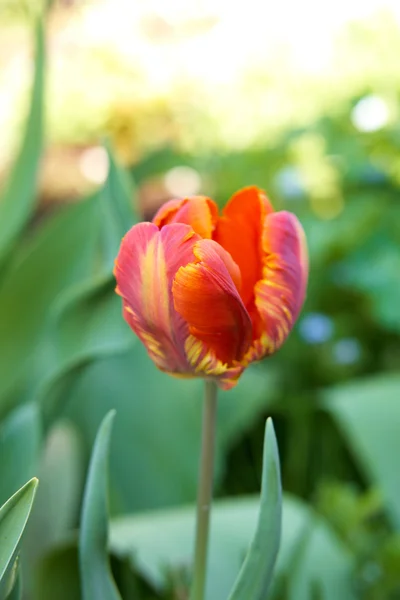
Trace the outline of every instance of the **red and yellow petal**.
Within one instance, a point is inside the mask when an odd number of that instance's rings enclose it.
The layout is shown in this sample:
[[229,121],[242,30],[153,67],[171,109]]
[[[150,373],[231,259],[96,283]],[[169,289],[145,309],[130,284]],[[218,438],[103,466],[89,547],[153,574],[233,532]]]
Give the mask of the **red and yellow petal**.
[[189,335],[185,343],[185,351],[193,370],[193,375],[201,376],[214,380],[221,389],[228,390],[234,387],[237,383],[240,376],[245,369],[245,365],[241,363],[235,363],[230,366],[217,358],[214,352],[210,350],[204,342],[198,339],[194,335]]
[[223,216],[219,218],[213,238],[217,242],[228,251],[239,268],[242,276],[242,283],[241,296],[246,307],[250,308],[254,295],[254,287],[262,276],[262,249],[261,244],[263,225],[266,216],[274,211],[263,191],[256,187],[252,186],[239,191],[230,200],[223,211]]
[[211,238],[217,222],[218,216],[218,209],[216,205],[210,198],[203,196],[195,196],[189,198],[177,200],[171,200],[163,205],[156,214],[153,220],[154,224],[161,228],[166,224],[179,223],[184,223],[190,225],[197,234],[206,239]]
[[193,246],[200,239],[188,225],[177,224],[166,227],[160,231],[157,226],[151,223],[141,223],[134,226],[123,239],[115,265],[115,275],[117,282],[117,293],[123,297],[124,317],[146,347],[150,356],[157,366],[163,370],[174,372],[188,372],[190,368],[184,348],[185,340],[188,335],[188,326],[175,310],[171,291],[173,278],[180,267],[194,261]]
[[[199,240],[194,247],[195,261],[179,269],[174,279],[172,291],[176,310],[189,325],[189,331],[192,336],[204,344],[208,351],[215,355],[216,359],[227,365],[232,365],[241,360],[248,349],[252,339],[252,326],[250,317],[241,299],[234,281],[239,278],[238,268],[227,253],[215,242],[211,240]],[[197,363],[198,357],[193,362],[193,355],[188,359],[192,364]]]
[[253,343],[246,358],[250,361],[256,360],[277,350],[283,343],[289,334],[298,316],[304,301],[308,275],[308,258],[304,232],[298,220],[293,214],[283,211],[268,215],[265,220],[262,236],[263,265],[262,270],[262,277],[255,287],[255,307],[260,319],[258,326],[260,334]]

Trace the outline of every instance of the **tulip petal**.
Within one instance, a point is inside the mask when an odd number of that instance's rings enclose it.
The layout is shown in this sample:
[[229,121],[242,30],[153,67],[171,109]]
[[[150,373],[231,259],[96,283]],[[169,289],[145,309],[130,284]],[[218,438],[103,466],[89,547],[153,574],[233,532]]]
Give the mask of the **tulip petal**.
[[117,292],[123,297],[124,317],[144,344],[151,358],[161,370],[173,372],[187,372],[191,370],[184,348],[185,341],[189,334],[187,325],[174,308],[171,289],[174,276],[180,267],[194,261],[193,246],[200,239],[188,225],[176,224],[165,227],[160,231],[157,226],[151,223],[140,223],[131,228],[123,240],[115,265],[115,274],[117,281]]
[[210,198],[203,196],[195,196],[189,198],[177,200],[171,200],[163,205],[156,214],[153,220],[154,224],[161,228],[166,224],[177,223],[184,223],[190,225],[196,233],[203,238],[210,239],[215,228],[218,217],[218,209],[216,205]]
[[239,191],[232,197],[223,210],[223,215],[218,221],[213,238],[224,248],[228,251],[239,267],[242,275],[242,283],[241,296],[246,307],[249,308],[254,298],[254,286],[262,277],[262,254],[261,241],[263,224],[266,216],[273,212],[273,208],[262,190],[253,186]]
[[304,302],[308,275],[308,258],[304,232],[298,220],[293,214],[284,211],[271,214],[266,217],[262,237],[263,262],[262,279],[255,285],[255,306],[262,323],[260,336],[253,344],[248,356],[249,360],[256,360],[277,350],[284,342],[291,330]]
[[240,363],[236,363],[229,367],[225,363],[218,359],[215,354],[204,342],[192,335],[189,335],[185,343],[185,350],[189,361],[193,369],[193,375],[202,376],[214,380],[221,389],[228,390],[235,386],[246,365]]
[[[252,340],[252,326],[250,317],[243,304],[234,281],[239,279],[240,275],[237,267],[227,252],[212,240],[200,240],[195,244],[193,251],[196,258],[194,262],[180,268],[177,273],[173,282],[172,290],[175,308],[188,324],[190,334],[197,340],[203,343],[215,358],[229,366],[242,359]],[[209,360],[201,353],[202,346],[196,345],[196,351],[189,353],[189,362],[198,367],[199,362]]]

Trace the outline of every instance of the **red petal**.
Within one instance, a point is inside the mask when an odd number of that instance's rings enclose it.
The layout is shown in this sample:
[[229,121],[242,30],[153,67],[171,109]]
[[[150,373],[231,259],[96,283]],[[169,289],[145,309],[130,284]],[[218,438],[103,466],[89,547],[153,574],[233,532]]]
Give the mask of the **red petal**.
[[117,292],[123,297],[124,317],[146,347],[150,356],[159,368],[173,372],[187,372],[192,370],[187,360],[184,348],[185,340],[189,334],[187,325],[174,308],[171,289],[174,276],[180,267],[194,260],[193,247],[199,238],[188,225],[177,224],[166,227],[160,231],[156,225],[149,223],[140,223],[131,228],[122,242],[115,266],[115,274],[117,281]]
[[305,237],[302,227],[296,217],[290,213],[283,211],[267,216],[262,236],[263,262],[262,278],[255,287],[255,305],[261,319],[262,335],[253,345],[252,355],[248,360],[255,360],[278,349],[286,339],[296,320],[304,302],[308,275],[308,261]]
[[237,383],[240,376],[245,368],[245,364],[237,363],[229,367],[223,362],[216,357],[215,352],[210,349],[205,342],[198,339],[190,334],[185,343],[185,350],[189,361],[193,368],[194,374],[214,380],[221,389],[228,390],[234,387]]
[[172,200],[164,204],[155,215],[153,222],[160,228],[167,224],[176,223],[184,223],[190,225],[194,231],[204,238],[211,238],[218,218],[218,209],[214,202],[210,199],[204,196],[194,196],[194,197],[178,200]]
[[175,277],[172,290],[176,309],[188,324],[190,333],[198,340],[204,343],[215,355],[218,360],[229,365],[241,360],[249,347],[252,337],[252,327],[250,318],[240,297],[234,282],[239,276],[238,269],[230,257],[216,242],[209,240],[201,240],[194,245],[195,261],[179,269]]
[[266,215],[273,212],[273,208],[262,190],[253,186],[244,189],[236,193],[230,200],[223,211],[223,215],[218,221],[213,238],[228,251],[240,269],[242,280],[241,296],[246,307],[250,308],[254,295],[254,286],[262,277],[262,253],[261,242],[263,225]]

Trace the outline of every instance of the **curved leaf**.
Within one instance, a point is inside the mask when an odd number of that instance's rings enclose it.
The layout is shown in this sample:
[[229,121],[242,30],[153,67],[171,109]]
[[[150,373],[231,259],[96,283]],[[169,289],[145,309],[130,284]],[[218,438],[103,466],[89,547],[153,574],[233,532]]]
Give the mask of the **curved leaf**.
[[[283,502],[282,537],[274,577],[274,584],[270,592],[272,598],[282,598],[279,581],[291,579],[294,569],[302,590],[318,585],[323,589],[327,599],[352,599],[354,559],[345,546],[332,530],[324,519],[319,517],[302,501],[286,495]],[[191,568],[195,526],[195,512],[192,505],[173,509],[148,511],[142,514],[121,516],[111,520],[110,531],[110,550],[122,559],[128,559],[136,569],[162,593],[168,588],[168,581],[178,576],[187,574]],[[227,598],[237,577],[237,572],[250,545],[252,532],[256,529],[259,510],[259,498],[250,496],[232,500],[218,500],[213,504],[209,554],[206,600],[222,599]],[[295,590],[291,591],[290,599],[297,599]],[[335,596],[336,589],[341,591]]]
[[398,457],[400,449],[399,433],[400,413],[400,378],[398,374],[385,374],[374,376],[335,386],[323,392],[321,400],[324,407],[333,417],[342,431],[360,467],[373,485],[378,486],[382,493],[387,512],[395,528],[400,529],[400,507],[399,502],[400,480],[400,471],[398,467]]
[[36,52],[35,63],[35,74],[31,96],[30,110],[20,151],[13,168],[6,189],[0,202],[0,269],[6,257],[14,242],[30,217],[34,206],[39,162],[42,150],[43,140],[43,108],[45,57],[45,47],[43,25],[42,19],[38,17],[35,35]]
[[[85,365],[98,358],[127,350],[134,343],[135,338],[121,317],[121,301],[115,293],[115,281],[112,271],[114,262],[122,237],[135,220],[132,204],[132,187],[127,175],[117,165],[109,150],[109,173],[103,188],[98,191],[94,198],[94,212],[90,221],[96,221],[95,247],[96,251],[96,268],[84,282],[80,281],[64,290],[56,299],[52,308],[45,350],[50,359],[42,362],[46,365],[46,374],[39,393],[40,399],[45,399],[46,405],[44,410],[46,419],[51,421],[52,413],[58,410],[58,400],[64,396],[63,391]],[[47,366],[52,363],[53,369]]]
[[271,585],[274,566],[277,558],[280,543],[282,514],[282,494],[278,448],[272,421],[270,417],[266,422],[264,444],[261,501],[257,527],[254,537],[233,589],[229,596],[230,600],[264,600]]
[[[3,354],[0,363],[0,413],[8,408],[12,403],[21,401],[25,394],[29,397],[35,396],[37,387],[55,369],[54,362],[58,359],[54,354],[54,349],[43,345],[43,337],[46,335],[56,299],[71,286],[86,281],[93,271],[98,225],[96,220],[97,198],[91,197],[86,201],[70,205],[60,210],[45,222],[20,249],[17,257],[2,284],[0,299],[0,338],[7,347],[7,352]],[[29,310],[27,310],[27,298],[29,298]]]
[[101,237],[102,247],[102,256],[106,272],[111,273],[114,265],[114,261],[117,254],[122,238],[130,227],[138,220],[132,209],[132,197],[133,195],[132,184],[127,173],[118,166],[111,150],[107,147],[109,166],[108,176],[103,187],[100,192],[100,201],[102,217],[103,229]]
[[[90,441],[94,439],[98,422],[111,407],[109,389],[113,390],[113,403],[119,418],[115,425],[115,452],[111,455],[112,509],[117,512],[137,511],[193,502],[196,497],[198,452],[201,418],[201,403],[186,401],[201,396],[201,380],[182,380],[166,376],[155,368],[141,343],[136,343],[131,350],[120,355],[110,356],[96,361],[85,369],[70,390],[66,401],[68,414]],[[218,419],[218,431],[216,449],[216,480],[220,480],[226,453],[240,434],[248,429],[260,414],[265,411],[274,398],[275,390],[273,379],[256,368],[250,367],[242,377],[239,387],[219,394]],[[158,417],[157,428],[154,427],[154,414]],[[126,332],[136,341],[127,325]],[[142,485],[137,486],[138,477]]]
[[38,482],[35,477],[28,482],[9,499],[0,509],[0,598],[5,598],[13,588],[16,581],[18,566],[18,554],[21,538],[28,520],[32,507]]
[[116,411],[110,411],[103,420],[98,431],[92,453],[83,501],[79,542],[79,557],[82,594],[83,600],[120,600],[120,596],[113,580],[110,568],[107,550],[108,528],[107,484],[108,456],[112,424]]
[[80,508],[84,478],[84,453],[80,436],[77,430],[67,421],[58,419],[57,423],[48,433],[42,453],[38,471],[40,482],[37,498],[24,538],[23,552],[24,580],[28,589],[32,588],[32,582],[36,577],[40,562],[48,550],[66,538],[76,527],[76,518]]

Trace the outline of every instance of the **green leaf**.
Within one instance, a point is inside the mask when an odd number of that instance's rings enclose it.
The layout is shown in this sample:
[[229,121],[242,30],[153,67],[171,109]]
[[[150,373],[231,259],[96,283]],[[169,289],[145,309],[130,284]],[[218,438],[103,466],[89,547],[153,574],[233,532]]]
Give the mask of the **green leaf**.
[[6,600],[21,600],[22,598],[22,590],[23,592],[22,579],[21,570],[19,567],[18,572],[16,577],[16,581],[13,587]]
[[[98,328],[93,322],[95,315],[112,322],[112,327],[125,336],[129,330],[120,317],[120,303],[113,292],[112,263],[123,235],[132,224],[134,217],[128,205],[131,195],[123,176],[110,155],[110,173],[104,188],[84,202],[69,206],[47,220],[22,247],[9,269],[3,283],[0,298],[0,337],[7,346],[8,351],[0,363],[0,414],[4,402],[4,410],[24,396],[30,398],[43,393],[42,387],[54,382],[71,368],[76,368],[83,355],[88,354],[87,361],[93,358],[93,350],[99,339],[103,349],[108,343],[109,329]],[[66,330],[72,324],[75,328],[86,325],[67,349],[69,365],[63,364],[65,348],[59,348],[58,334],[68,336]],[[86,334],[88,351],[80,350],[81,337]],[[73,358],[74,352],[79,354],[78,361]],[[84,321],[88,314],[94,318]]]
[[[161,592],[165,590],[168,571],[179,572],[191,570],[195,527],[195,510],[193,506],[175,509],[152,511],[134,516],[122,516],[111,520],[110,531],[110,550],[120,558],[126,558]],[[325,589],[331,585],[332,591],[329,600],[336,589],[344,592],[335,598],[351,599],[353,560],[349,553],[324,520],[320,518],[304,503],[287,495],[283,502],[282,536],[271,594],[271,598],[277,597],[280,582],[283,577],[290,578],[294,568],[304,556],[304,571],[301,584],[313,585],[315,581]],[[251,542],[251,536],[257,525],[259,510],[259,498],[246,497],[233,500],[216,501],[213,505],[211,525],[206,600],[224,599],[228,597]]]
[[320,598],[324,600],[356,600],[353,578],[355,563],[354,558],[349,551],[319,517],[310,511],[310,520],[303,530],[298,546],[295,550],[285,572],[288,583],[287,600],[309,600],[313,598]]
[[77,378],[79,371],[96,359],[120,353],[130,348],[136,340],[131,331],[121,316],[121,300],[115,293],[115,281],[108,276],[71,288],[69,293],[64,293],[52,321],[52,333],[47,340],[47,354],[52,357],[54,368],[50,369],[38,394],[43,407],[46,422],[51,422],[59,413],[60,403],[64,400],[67,386]]
[[103,420],[100,426],[95,442],[90,463],[83,501],[79,545],[79,559],[83,600],[120,600],[120,596],[113,580],[110,568],[107,550],[108,532],[107,483],[108,458],[112,424],[116,411],[110,411]]
[[[400,269],[400,256],[398,250],[399,239],[390,239],[385,230],[376,233],[356,252],[348,257],[337,269],[337,276],[343,284],[364,293],[368,297],[371,314],[380,325],[396,332],[400,332],[400,316],[398,308],[399,296],[397,275]],[[395,223],[399,217],[396,213],[392,218]]]
[[31,511],[38,482],[37,478],[33,478],[14,494],[0,509],[0,598],[3,599],[9,594],[15,584],[18,566],[17,555],[18,555],[21,538]]
[[36,404],[26,404],[16,409],[8,415],[0,425],[0,505],[4,502],[28,480],[37,474],[38,465],[41,446],[42,432],[40,413]]
[[331,414],[342,430],[348,443],[354,454],[357,461],[372,485],[377,486],[381,491],[389,516],[396,528],[400,530],[400,472],[398,462],[398,457],[400,449],[399,430],[400,416],[400,378],[398,374],[387,374],[368,378],[332,388],[322,394],[322,402],[327,411]]
[[34,594],[35,600],[80,600],[82,597],[79,576],[79,566],[77,545],[75,539],[72,539],[53,549],[40,561],[35,571]]
[[282,506],[282,495],[278,448],[272,420],[268,419],[266,425],[264,443],[262,484],[260,509],[257,527],[253,540],[229,598],[233,600],[265,600],[271,584],[273,571],[279,548],[281,532]]
[[42,20],[38,17],[35,34],[36,53],[35,64],[35,74],[31,97],[30,111],[27,121],[24,137],[19,155],[15,163],[2,198],[0,202],[0,270],[4,265],[4,261],[17,238],[31,216],[34,206],[39,163],[43,142],[43,96],[45,64],[45,47],[43,25]]
[[[47,375],[39,394],[46,403],[45,415],[48,420],[58,409],[58,404],[64,395],[66,385],[76,376],[80,369],[96,358],[120,352],[129,348],[134,343],[135,338],[121,317],[121,300],[115,293],[115,280],[112,273],[115,258],[123,236],[132,224],[134,217],[131,207],[132,189],[124,173],[116,164],[113,157],[109,152],[109,174],[104,186],[96,196],[94,218],[98,222],[96,271],[91,277],[68,288],[59,295],[52,312],[46,351],[48,360],[43,360],[47,368]],[[53,364],[53,368],[49,370],[49,364]]]
[[29,521],[24,539],[23,553],[24,575],[28,589],[32,588],[31,583],[34,578],[41,559],[48,550],[65,539],[75,528],[80,505],[84,480],[84,456],[81,439],[76,429],[71,423],[58,420],[57,424],[51,429],[47,437],[38,470],[40,482],[36,502]]
[[137,220],[132,209],[132,200],[133,194],[132,185],[126,172],[121,169],[117,164],[111,150],[107,147],[108,153],[109,167],[109,171],[107,179],[100,193],[100,199],[103,225],[102,244],[103,255],[106,271],[110,273],[112,272],[114,264],[122,238]]
[[85,281],[93,271],[94,259],[94,250],[98,225],[96,221],[96,199],[92,198],[88,201],[67,207],[51,218],[23,247],[4,280],[0,296],[0,338],[7,347],[7,351],[0,362],[0,413],[17,399],[21,401],[25,394],[29,396],[35,395],[35,389],[52,368],[54,357],[50,354],[43,355],[41,344],[43,337],[46,333],[55,300],[61,292],[76,283]]
[[84,457],[81,438],[78,432],[71,422],[58,420],[57,424],[51,429],[47,438],[39,469],[41,486],[38,491],[38,500],[29,523],[28,534],[33,530],[36,540],[36,551],[38,546],[37,539],[40,534],[42,538],[47,538],[47,545],[51,546],[64,539],[66,534],[74,530],[79,509],[84,479]]
[[115,292],[115,280],[105,276],[92,284],[79,286],[68,297],[64,296],[64,302],[55,318],[56,322],[57,338],[55,346],[59,348],[60,355],[59,360],[61,364],[76,364],[125,350],[132,346],[136,339],[122,317],[121,310],[121,301]]
[[[115,356],[96,361],[79,376],[64,400],[68,405],[68,414],[85,434],[86,439],[94,439],[97,424],[105,412],[110,409],[110,389],[113,390],[113,404],[117,410],[119,417],[115,425],[114,451],[111,457],[111,473],[112,509],[128,512],[194,501],[196,497],[197,483],[198,446],[200,442],[201,402],[203,393],[201,380],[182,380],[171,377],[157,370],[140,343],[136,343],[131,350],[119,356]],[[234,390],[219,393],[217,447],[217,480],[221,475],[224,464],[224,456],[232,444],[270,404],[275,395],[274,380],[263,370],[249,367]],[[127,325],[123,323],[134,341],[134,335]],[[153,426],[156,417],[158,427]],[[138,479],[142,485],[137,486]]]

